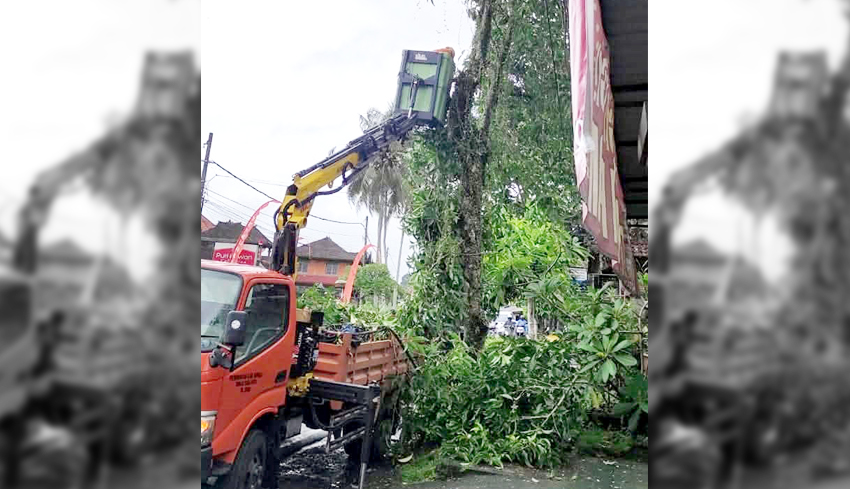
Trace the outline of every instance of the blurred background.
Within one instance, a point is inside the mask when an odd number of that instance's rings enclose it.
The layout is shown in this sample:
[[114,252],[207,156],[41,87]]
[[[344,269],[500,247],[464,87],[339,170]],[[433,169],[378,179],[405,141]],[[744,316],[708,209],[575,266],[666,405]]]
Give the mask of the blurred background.
[[656,0],[650,15],[650,66],[654,87],[652,119],[656,134],[655,163],[650,183],[651,222],[650,247],[652,324],[650,392],[652,442],[651,475],[653,487],[847,487],[850,482],[850,305],[850,220],[847,210],[850,205],[850,102],[850,47],[848,3],[837,0],[755,0],[700,3]]
[[194,339],[184,329],[198,315],[198,216],[200,212],[200,173],[196,164],[200,138],[200,0],[80,0],[76,1],[6,2],[0,7],[0,49],[6,68],[0,82],[0,142],[3,148],[0,183],[0,391],[0,487],[176,487],[197,485],[198,455],[194,434],[199,399]]

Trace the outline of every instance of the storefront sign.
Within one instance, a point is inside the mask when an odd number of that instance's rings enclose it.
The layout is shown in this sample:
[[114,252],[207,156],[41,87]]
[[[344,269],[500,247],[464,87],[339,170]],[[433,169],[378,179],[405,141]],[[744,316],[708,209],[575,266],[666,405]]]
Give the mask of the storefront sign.
[[[239,264],[250,265],[256,265],[258,257],[258,245],[248,244],[244,244],[240,253],[237,261]],[[231,243],[216,243],[213,255],[213,260],[225,262],[233,262],[234,250],[234,245]]]
[[583,224],[595,238],[599,250],[612,259],[613,268],[624,285],[633,292],[637,292],[636,270],[630,244],[623,193],[619,180],[614,132],[614,103],[610,80],[610,57],[608,43],[603,29],[598,0],[569,0],[569,21],[573,120],[574,132],[574,161],[579,191],[582,198],[582,216]]

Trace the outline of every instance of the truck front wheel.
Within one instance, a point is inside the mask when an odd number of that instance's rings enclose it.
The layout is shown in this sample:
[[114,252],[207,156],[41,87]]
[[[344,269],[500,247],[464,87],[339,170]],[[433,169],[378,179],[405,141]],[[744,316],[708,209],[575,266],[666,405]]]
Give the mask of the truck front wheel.
[[265,434],[259,430],[252,430],[245,439],[238,453],[229,473],[217,479],[214,488],[219,489],[262,489],[267,478],[268,464],[269,460],[268,443]]

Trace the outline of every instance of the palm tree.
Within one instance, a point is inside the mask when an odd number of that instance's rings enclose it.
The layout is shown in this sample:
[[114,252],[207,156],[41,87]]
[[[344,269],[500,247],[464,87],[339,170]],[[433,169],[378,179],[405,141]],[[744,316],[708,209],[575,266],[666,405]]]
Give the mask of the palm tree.
[[[402,213],[406,197],[404,185],[404,173],[405,169],[402,154],[402,147],[398,144],[394,144],[390,149],[375,157],[368,168],[362,172],[360,178],[356,179],[348,188],[348,194],[350,201],[358,207],[364,206],[370,211],[378,215],[378,238],[376,258],[376,263],[386,263],[385,252],[387,248],[386,236],[391,218]],[[373,108],[368,111],[366,116],[360,116],[361,128],[364,132],[384,122],[392,116],[393,109],[389,108],[385,113]]]

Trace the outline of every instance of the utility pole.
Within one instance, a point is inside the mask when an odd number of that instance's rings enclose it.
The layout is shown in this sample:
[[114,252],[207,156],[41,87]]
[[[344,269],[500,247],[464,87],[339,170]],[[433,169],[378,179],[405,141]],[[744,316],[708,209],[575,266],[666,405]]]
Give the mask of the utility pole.
[[204,195],[206,176],[209,159],[211,148],[213,133],[209,133],[208,139],[205,145],[206,149],[202,172],[201,185],[201,212],[203,209],[204,199],[203,195]]

